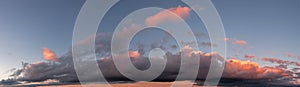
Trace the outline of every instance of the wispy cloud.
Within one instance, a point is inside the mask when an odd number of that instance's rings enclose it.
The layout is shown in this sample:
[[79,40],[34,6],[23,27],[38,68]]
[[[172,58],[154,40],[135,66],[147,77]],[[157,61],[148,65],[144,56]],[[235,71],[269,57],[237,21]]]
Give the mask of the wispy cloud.
[[200,45],[207,47],[217,47],[217,45],[215,44],[213,44],[209,42],[201,42]]
[[282,60],[278,58],[261,58],[261,60],[270,62],[275,63],[282,64],[289,65],[293,64],[297,66],[300,66],[300,62],[289,61],[287,60]]
[[288,57],[292,58],[296,57],[294,53],[286,52],[287,53],[283,53]]
[[255,58],[255,55],[253,54],[246,55],[248,54],[244,55],[244,58],[250,59]]
[[[152,16],[148,17],[145,21],[145,25],[150,26],[155,26],[161,23],[168,22],[176,22],[180,21],[180,18],[176,17],[178,16],[182,18],[185,18],[189,16],[190,14],[191,9],[192,8],[179,6],[175,8],[169,8],[168,10],[162,11]],[[170,13],[171,12],[173,13]],[[177,15],[174,15],[175,14]]]
[[230,38],[224,38],[225,41],[230,41],[232,39]]
[[235,40],[234,39],[233,44],[237,44],[238,45],[243,46],[247,45],[247,42],[244,40]]

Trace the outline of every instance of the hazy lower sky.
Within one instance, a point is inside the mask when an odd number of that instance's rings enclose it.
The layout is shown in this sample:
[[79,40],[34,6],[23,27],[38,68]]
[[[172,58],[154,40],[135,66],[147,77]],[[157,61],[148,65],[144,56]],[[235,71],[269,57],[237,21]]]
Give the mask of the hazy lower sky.
[[[74,24],[81,7],[84,4],[85,0],[0,0],[0,60],[0,75],[11,68],[21,68],[21,61],[29,62],[44,61],[42,51],[44,47],[50,48],[57,53],[58,56],[62,55],[70,49]],[[238,53],[232,49],[238,49],[242,51],[237,58],[241,58],[246,54],[255,54],[256,57],[274,57],[286,60],[290,60],[299,61],[296,56],[300,56],[300,50],[299,46],[300,42],[300,5],[299,0],[212,0],[222,19],[227,37],[236,40],[241,40],[246,41],[249,48],[245,49],[237,45],[232,44],[228,44],[228,57],[233,57]],[[142,0],[135,4],[132,0],[125,2],[120,2],[119,5],[111,9],[123,9],[116,11],[112,10],[101,25],[105,26],[103,31],[106,32],[113,31],[113,27],[117,25],[113,19],[122,20],[117,18],[125,16],[130,11],[135,10],[145,5],[148,6],[158,6],[164,8],[168,8],[177,7],[178,5],[187,6],[179,1],[168,1],[149,3],[151,1]],[[204,27],[202,23],[193,19],[196,15],[193,13],[185,20],[191,25],[193,30],[203,29],[199,31],[203,31]],[[294,58],[290,58],[286,55],[284,55],[289,53],[294,54]]]

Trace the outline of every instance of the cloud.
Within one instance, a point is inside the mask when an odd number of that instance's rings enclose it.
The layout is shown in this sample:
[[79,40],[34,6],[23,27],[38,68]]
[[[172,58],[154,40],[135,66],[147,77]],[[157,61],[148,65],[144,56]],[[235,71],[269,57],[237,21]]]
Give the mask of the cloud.
[[276,58],[261,58],[261,60],[266,61],[273,63],[283,64],[288,65],[292,65],[293,64],[297,66],[300,66],[300,62],[296,62],[292,61],[283,60]]
[[[192,8],[179,6],[175,8],[169,8],[168,10],[162,11],[152,16],[148,17],[145,21],[145,25],[150,26],[155,26],[161,23],[168,22],[177,22],[181,20],[176,16],[182,17],[180,18],[185,18],[189,16],[190,14],[191,9]],[[170,13],[169,11],[173,12],[174,14]],[[174,15],[175,13],[177,15]]]
[[215,44],[213,44],[209,42],[203,42],[199,43],[203,46],[210,47],[217,47],[217,45]]
[[290,82],[293,84],[295,84],[300,85],[300,79],[297,79],[297,80]]
[[283,64],[291,64],[291,62],[283,60],[276,58],[261,58],[261,60],[270,62],[274,63]]
[[[69,52],[62,56],[57,59],[59,59],[58,63],[40,62],[30,63],[32,64],[23,63],[24,68],[20,69],[18,73],[13,75],[18,81],[44,81],[50,79],[57,80],[61,82],[69,82],[78,81],[76,73],[74,69],[72,58],[72,54],[70,50]],[[221,55],[216,52],[209,53],[205,53],[201,51],[193,50],[193,48],[187,45],[182,48],[178,53],[173,54],[169,52],[166,52],[165,57],[167,60],[167,64],[165,69],[163,72],[156,80],[162,81],[167,80],[174,80],[178,74],[187,74],[191,71],[186,71],[179,73],[179,68],[182,64],[185,65],[193,65],[193,62],[181,62],[181,58],[185,58],[191,60],[196,58],[200,58],[200,65],[198,73],[197,79],[203,79],[207,77],[209,67],[215,67],[218,65],[211,65],[211,62],[217,62],[217,59],[225,59]],[[237,60],[237,59],[226,60],[225,69],[222,78],[247,79],[270,79],[277,78],[283,76],[287,74],[289,75],[287,71],[283,69],[274,67],[262,67],[258,64],[254,62]],[[101,58],[97,60],[99,67],[107,80],[127,80],[127,78],[122,75],[117,69],[110,54],[106,55],[100,55],[103,54],[107,54],[107,51],[103,51],[106,49],[96,48],[96,55]],[[150,65],[149,58],[140,54],[137,50],[129,50],[129,55],[132,59],[131,60],[134,66],[139,69],[143,70],[147,69]],[[89,77],[84,80],[88,81],[93,81],[99,79],[93,76],[94,70],[89,69],[90,63],[88,56],[82,57],[87,60],[81,60],[81,67],[87,67],[83,68],[87,73]],[[96,39],[96,45],[101,44],[106,45],[100,47],[104,47],[109,44],[109,42],[105,43],[102,41],[110,41],[105,39]],[[111,37],[107,34],[102,35],[97,35],[97,37]],[[159,64],[159,62],[164,60],[158,58],[154,64]],[[127,69],[126,73],[133,73],[131,69]],[[125,58],[116,58],[121,60]],[[81,54],[84,55],[90,55],[88,54]],[[189,68],[188,66],[183,68]],[[188,76],[185,78],[188,80]],[[183,55],[183,57],[180,56]]]
[[18,80],[23,81],[44,81],[50,79],[56,79],[62,81],[77,81],[76,73],[75,73],[73,68],[72,65],[66,64],[51,63],[45,62],[35,62],[35,63],[23,65],[24,67],[18,71],[20,71],[20,73],[12,75]]
[[248,54],[244,55],[244,58],[250,59],[255,58],[255,55],[253,54],[246,55]]
[[[73,64],[72,51],[71,49],[66,53],[58,58],[55,53],[55,52],[47,48],[44,48],[44,56],[46,60],[51,61],[56,61],[55,63],[51,62],[42,62],[26,63],[22,63],[23,67],[12,74],[16,81],[45,81],[50,79],[55,80],[62,82],[71,82],[78,81],[77,75],[74,68]],[[198,42],[193,42],[185,45],[179,52],[175,53],[169,52],[166,50],[165,58],[163,59],[158,58],[154,64],[160,64],[160,61],[164,61],[164,59],[167,59],[167,63],[165,69],[162,73],[156,80],[163,81],[167,81],[176,79],[177,75],[189,75],[190,71],[184,71],[179,73],[180,65],[193,65],[194,62],[181,62],[181,59],[184,58],[191,60],[198,58],[200,58],[200,64],[197,79],[205,79],[208,73],[210,67],[216,67],[219,65],[211,65],[211,62],[219,62],[218,59],[225,59],[219,53],[215,52],[209,53],[205,53],[199,50],[194,50],[190,45]],[[257,62],[244,61],[236,59],[229,59],[231,60],[226,60],[223,73],[222,78],[241,79],[274,79],[288,75],[292,75],[289,71],[282,68],[274,67],[261,67]],[[111,81],[129,80],[119,72],[114,63],[112,58],[111,51],[111,43],[112,33],[99,33],[95,36],[91,36],[79,42],[74,46],[86,46],[89,41],[95,39],[95,45],[97,61],[99,68],[102,72],[105,78]],[[148,69],[151,64],[148,57],[143,55],[145,50],[150,50],[143,46],[143,47],[133,50],[128,50],[128,54],[134,66],[139,69],[144,70]],[[79,54],[82,55],[82,59],[83,60],[79,61],[83,70],[87,72],[87,77],[83,80],[88,81],[92,81],[99,80],[99,78],[95,76],[95,70],[90,69],[91,65],[90,66],[91,60],[95,60],[90,55],[90,53],[83,52]],[[170,21],[178,21],[177,17],[171,16],[165,11],[161,12],[146,19],[146,25],[156,25],[163,22]],[[116,31],[116,38],[119,38],[121,40],[119,44],[123,44],[122,41],[127,36],[132,35],[132,32],[140,29],[141,25],[133,24],[131,26],[127,27],[120,31]],[[188,16],[191,9],[187,7],[178,6],[177,8],[170,8],[169,10],[181,17],[184,18]],[[247,45],[247,42],[242,40],[236,40],[232,43],[241,45]],[[215,46],[212,44],[203,42],[202,45],[211,46]],[[125,73],[133,73],[133,70],[129,69],[126,69]],[[147,48],[152,48],[156,47],[165,48],[160,46],[153,46],[153,44]],[[255,56],[253,55],[247,55],[247,57],[252,58]],[[118,59],[120,60],[125,59],[121,55]],[[189,80],[189,76],[188,76],[183,80]],[[189,66],[182,68],[190,68]],[[293,62],[297,65],[299,63]],[[175,47],[172,48],[177,48],[176,44]],[[169,40],[165,40],[166,42]],[[126,67],[125,65],[122,67]]]
[[231,50],[237,53],[241,53],[242,51],[240,49],[232,48]]
[[283,69],[272,67],[260,67],[259,63],[247,61],[243,61],[235,59],[229,59],[231,60],[227,60],[226,63],[224,72],[223,77],[227,78],[231,78],[248,79],[270,79],[285,76],[283,75],[289,74],[288,72]]
[[139,58],[140,56],[140,55],[139,51],[129,51],[129,57],[134,58]]
[[229,38],[224,38],[224,41],[237,45],[241,46],[243,49],[247,49],[254,48],[252,46],[248,46],[248,44],[247,46],[248,42],[244,40],[241,40]]
[[292,58],[296,57],[293,53],[285,52],[287,53],[283,53],[288,57]]
[[230,41],[232,39],[230,38],[224,38],[225,41]]
[[[132,24],[128,26],[123,28],[122,29],[115,32],[115,38],[119,38],[117,39],[121,42],[125,42],[127,39],[125,38],[127,38],[134,34],[135,31],[141,30],[141,26],[137,24]],[[109,37],[108,39],[110,39]]]
[[246,45],[248,43],[244,40],[234,40],[233,44],[236,44],[242,46]]
[[43,51],[44,59],[48,61],[57,61],[58,60],[55,52],[51,50],[48,48],[43,48]]

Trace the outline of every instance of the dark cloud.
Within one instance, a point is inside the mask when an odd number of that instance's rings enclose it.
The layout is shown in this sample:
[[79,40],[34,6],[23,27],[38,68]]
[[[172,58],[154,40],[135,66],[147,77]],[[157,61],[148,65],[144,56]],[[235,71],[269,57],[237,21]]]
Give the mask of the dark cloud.
[[[43,81],[51,79],[57,80],[61,82],[77,82],[78,80],[74,67],[72,58],[72,54],[71,50],[58,58],[56,62],[46,61],[48,62],[23,63],[23,68],[16,70],[11,76],[15,78],[11,81],[23,81],[36,82]],[[219,65],[211,65],[211,62],[217,62],[218,59],[224,59],[221,55],[216,52],[208,53],[204,53],[201,51],[194,50],[188,45],[180,50],[180,52],[174,54],[170,52],[166,52],[165,59],[167,59],[167,63],[165,68],[163,72],[159,77],[154,80],[159,81],[168,81],[175,80],[177,75],[189,73],[191,71],[186,71],[179,73],[179,70],[181,65],[181,58],[185,58],[190,59],[200,58],[200,65],[198,73],[197,79],[205,79],[208,73],[210,67],[215,67]],[[222,78],[233,79],[275,79],[292,75],[293,73],[283,68],[273,67],[261,67],[258,63],[247,61],[243,61],[235,59],[229,59],[231,60],[226,60],[224,68],[225,68]],[[112,81],[129,80],[120,73],[117,69],[112,59],[110,51],[111,33],[99,33],[96,37],[96,51],[97,61],[98,65],[104,76],[107,80]],[[149,68],[150,65],[149,58],[144,55],[145,45],[135,50],[129,50],[134,53],[130,56],[132,62],[135,67],[141,70],[145,70]],[[83,53],[79,53],[84,57],[80,62],[80,67],[83,67],[88,74],[92,74],[85,78],[88,81],[94,81],[99,79],[93,75],[94,70],[89,69],[91,60],[92,58],[88,58],[89,53],[81,52]],[[90,37],[82,41],[74,46],[85,46],[88,41],[86,40],[92,40]],[[278,60],[264,59],[265,60],[276,62],[280,62]],[[192,62],[186,62],[182,64],[192,65]],[[128,69],[127,73],[132,73],[132,70]],[[164,59],[157,59],[157,61],[161,61]],[[122,60],[126,57],[122,58],[117,58]],[[188,76],[185,80],[189,80]],[[189,68],[188,66],[183,68]],[[157,47],[162,47],[160,46],[154,46]],[[285,61],[281,63],[286,63]],[[180,56],[183,55],[183,57]]]

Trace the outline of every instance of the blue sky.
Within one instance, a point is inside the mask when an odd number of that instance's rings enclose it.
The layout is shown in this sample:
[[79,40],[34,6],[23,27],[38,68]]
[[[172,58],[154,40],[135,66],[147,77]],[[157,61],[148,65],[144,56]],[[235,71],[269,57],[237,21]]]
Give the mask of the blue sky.
[[[79,13],[80,9],[85,0],[28,0],[24,1],[18,0],[0,0],[0,41],[1,39],[0,48],[0,74],[11,68],[21,67],[21,61],[30,62],[43,61],[42,48],[47,47],[55,51],[58,55],[62,55],[70,49],[73,29],[77,14]],[[287,52],[293,53],[297,56],[300,56],[299,48],[300,40],[299,41],[300,33],[300,5],[299,0],[212,0],[220,15],[225,28],[226,36],[233,39],[243,40],[247,41],[247,46],[254,47],[246,50],[239,46],[228,43],[228,57],[237,54],[230,48],[235,48],[243,50],[240,56],[241,57],[245,54],[254,54],[258,57],[273,57],[297,61],[297,58],[289,58],[283,54]],[[144,6],[158,6],[164,8],[178,7],[178,5],[185,6],[184,4],[178,1],[170,1],[154,2],[143,0],[141,0],[139,4],[133,4],[133,2],[126,2],[124,1],[117,4],[106,16],[103,23],[99,25],[105,29],[100,31],[108,32],[112,31],[117,24],[118,21],[127,14]],[[196,32],[205,32],[203,24],[199,21],[193,12],[186,20]]]
[[60,55],[65,53],[71,45],[72,32],[75,19],[81,7],[84,2],[83,0],[45,0],[47,1],[35,0],[22,1],[16,0],[1,0],[0,3],[0,31],[1,29],[0,36],[1,44],[0,56],[1,60],[0,72],[3,72],[7,70],[12,68],[21,66],[21,61],[30,62],[40,61],[43,60],[42,51],[43,47],[47,47],[55,49],[56,53]]

